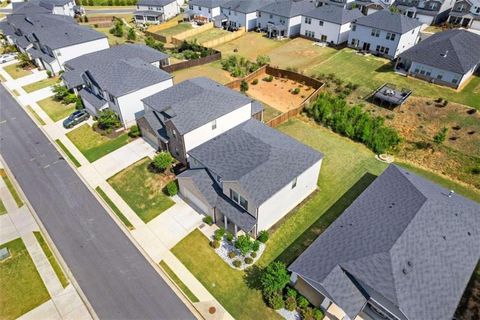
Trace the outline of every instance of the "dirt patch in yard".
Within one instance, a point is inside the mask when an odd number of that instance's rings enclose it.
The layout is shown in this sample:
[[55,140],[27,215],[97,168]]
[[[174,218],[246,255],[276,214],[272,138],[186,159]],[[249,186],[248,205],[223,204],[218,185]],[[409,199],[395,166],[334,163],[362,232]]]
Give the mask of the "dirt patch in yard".
[[[281,78],[272,77],[272,81],[270,82],[263,80],[269,75],[262,75],[250,81],[249,86],[248,95],[282,112],[282,113],[299,107],[303,101],[309,97],[316,89],[302,84],[295,81]],[[297,94],[292,93],[295,89],[299,90]],[[255,80],[259,81],[256,85],[252,84]]]

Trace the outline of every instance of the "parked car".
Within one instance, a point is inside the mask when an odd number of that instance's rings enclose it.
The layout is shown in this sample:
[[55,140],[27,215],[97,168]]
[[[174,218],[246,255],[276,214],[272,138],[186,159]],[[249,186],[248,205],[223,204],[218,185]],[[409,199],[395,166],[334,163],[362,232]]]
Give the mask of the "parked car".
[[83,109],[84,110],[78,110],[74,112],[67,118],[63,121],[63,126],[68,129],[80,123],[89,119],[90,115],[87,111]]
[[0,55],[0,63],[4,63],[14,60],[16,58],[16,54],[12,53],[10,53],[6,54]]

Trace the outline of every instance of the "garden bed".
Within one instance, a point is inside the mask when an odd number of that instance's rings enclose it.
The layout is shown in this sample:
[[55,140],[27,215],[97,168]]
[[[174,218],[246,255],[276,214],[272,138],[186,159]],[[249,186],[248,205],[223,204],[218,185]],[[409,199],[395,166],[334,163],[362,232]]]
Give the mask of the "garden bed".
[[[215,251],[220,257],[224,261],[231,267],[235,269],[243,270],[251,266],[256,263],[263,253],[265,249],[265,244],[260,243],[258,251],[254,251],[250,252],[245,255],[242,255],[239,249],[235,248],[233,242],[226,241],[224,238],[220,242],[220,247],[215,249]],[[249,257],[252,259],[252,262],[247,264],[244,260]],[[240,266],[238,267],[234,265],[234,261],[240,261]],[[230,253],[234,253],[235,255],[233,258]]]

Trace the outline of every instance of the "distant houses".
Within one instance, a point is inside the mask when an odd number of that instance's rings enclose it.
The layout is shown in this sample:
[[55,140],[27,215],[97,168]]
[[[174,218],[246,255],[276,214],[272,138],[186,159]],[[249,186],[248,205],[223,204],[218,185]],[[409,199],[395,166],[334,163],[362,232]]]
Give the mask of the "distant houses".
[[480,30],[480,0],[461,0],[456,2],[449,15],[447,22],[452,25],[466,28],[470,28]]
[[435,24],[439,24],[447,20],[450,11],[454,5],[455,1],[453,0],[424,1],[417,0],[395,0],[395,6],[399,9],[401,13],[411,18],[419,20],[422,24],[431,25]]
[[138,0],[136,7],[137,10],[133,13],[136,24],[159,24],[174,17],[180,13],[180,5],[177,1],[179,0]]
[[250,31],[254,30],[257,26],[258,21],[258,17],[257,10],[266,5],[275,1],[273,0],[252,1],[250,0],[233,0],[225,3],[221,5],[221,21],[220,25],[229,28],[238,28],[245,27],[246,31]]
[[194,21],[198,23],[207,23],[212,21],[213,17],[218,17],[221,13],[221,5],[227,2],[229,0],[190,0],[188,3],[188,9],[186,12],[187,16]]

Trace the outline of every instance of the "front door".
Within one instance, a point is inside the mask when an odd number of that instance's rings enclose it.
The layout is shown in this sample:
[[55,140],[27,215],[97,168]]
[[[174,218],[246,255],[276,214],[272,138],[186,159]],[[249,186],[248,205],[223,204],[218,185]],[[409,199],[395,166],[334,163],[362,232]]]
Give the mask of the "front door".
[[365,51],[369,51],[370,49],[370,43],[364,43],[363,46],[363,50]]
[[321,40],[320,38],[321,42],[326,42],[327,40],[327,36],[325,35],[321,35]]

